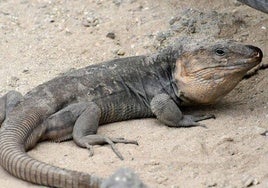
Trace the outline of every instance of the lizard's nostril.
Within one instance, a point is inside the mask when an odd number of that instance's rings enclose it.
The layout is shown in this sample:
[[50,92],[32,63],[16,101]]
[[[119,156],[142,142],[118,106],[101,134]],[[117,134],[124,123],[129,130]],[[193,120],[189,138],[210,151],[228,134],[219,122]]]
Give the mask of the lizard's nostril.
[[257,57],[262,58],[263,56],[263,54],[260,48],[250,45],[247,45],[247,47],[251,49],[253,51],[251,55],[254,57]]
[[260,53],[256,51],[255,52],[254,51],[252,55],[258,57],[260,56]]
[[253,54],[255,57],[260,57],[258,58],[262,59],[263,55],[262,51],[258,48],[257,47],[257,51]]

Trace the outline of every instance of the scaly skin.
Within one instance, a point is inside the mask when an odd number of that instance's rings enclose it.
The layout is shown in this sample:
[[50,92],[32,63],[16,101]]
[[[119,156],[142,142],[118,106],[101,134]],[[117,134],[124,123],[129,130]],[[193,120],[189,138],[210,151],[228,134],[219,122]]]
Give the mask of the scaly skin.
[[114,143],[126,143],[137,144],[136,140],[114,139],[96,134],[99,125],[107,123],[137,118],[155,117],[167,126],[178,127],[202,126],[198,121],[215,117],[211,115],[197,116],[184,115],[178,106],[196,104],[210,104],[220,99],[235,87],[243,77],[247,71],[260,63],[262,58],[262,51],[256,47],[239,44],[229,41],[210,46],[199,46],[195,49],[188,49],[181,46],[169,48],[151,56],[141,56],[118,59],[101,64],[88,67],[68,73],[61,77],[56,78],[37,87],[22,97],[18,92],[10,92],[0,99],[0,117],[3,122],[0,134],[0,165],[11,174],[21,179],[37,184],[55,187],[100,187],[103,179],[84,173],[63,169],[38,161],[27,155],[26,151],[32,148],[39,142],[45,140],[63,141],[72,138],[77,145],[89,149],[93,156],[92,146],[98,144],[110,144],[112,148],[119,158],[124,159],[114,145]]

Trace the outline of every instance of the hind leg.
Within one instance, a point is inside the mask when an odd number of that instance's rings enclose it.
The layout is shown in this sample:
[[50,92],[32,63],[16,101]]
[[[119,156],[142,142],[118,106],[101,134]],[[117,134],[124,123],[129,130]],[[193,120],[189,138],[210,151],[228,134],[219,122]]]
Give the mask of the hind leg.
[[23,98],[22,94],[16,91],[10,91],[2,97],[0,99],[0,125],[5,120],[8,115],[13,109],[15,107],[23,100]]
[[87,103],[83,102],[78,103],[72,104],[57,112],[46,119],[41,127],[44,127],[46,131],[41,140],[52,140],[58,142],[64,141],[73,138],[74,142],[80,147],[87,148],[90,152],[90,156],[94,155],[93,154],[93,145],[100,145],[109,144],[116,155],[121,159],[124,159],[120,153],[115,146],[115,143],[138,144],[136,141],[123,139],[124,138],[111,138],[101,135],[96,135],[99,124],[100,114],[100,109],[95,103],[91,102]]
[[99,124],[99,120],[101,116],[101,111],[99,107],[93,102],[90,102],[85,110],[80,115],[76,121],[74,126],[73,133],[73,137],[74,141],[78,146],[83,147],[89,149],[91,157],[93,154],[93,145],[100,145],[109,144],[116,155],[123,161],[123,157],[120,153],[115,146],[115,143],[135,144],[138,145],[137,141],[131,140],[127,140],[122,138],[118,138],[114,139],[101,135],[96,135]]

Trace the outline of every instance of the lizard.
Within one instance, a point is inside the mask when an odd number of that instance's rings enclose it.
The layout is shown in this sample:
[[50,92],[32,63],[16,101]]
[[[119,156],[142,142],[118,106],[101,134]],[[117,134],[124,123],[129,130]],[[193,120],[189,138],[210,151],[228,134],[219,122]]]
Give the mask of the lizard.
[[72,139],[78,146],[89,149],[93,155],[93,145],[109,144],[119,158],[124,158],[115,147],[115,143],[137,144],[136,140],[129,140],[121,138],[111,138],[97,134],[98,126],[107,123],[140,118],[155,117],[162,123],[170,127],[182,127],[203,126],[199,121],[216,117],[212,115],[187,115],[182,112],[183,106],[198,104],[202,105],[215,103],[232,90],[243,78],[246,73],[261,62],[263,55],[260,48],[250,45],[246,45],[229,40],[210,44],[200,43],[189,47],[185,44],[176,43],[165,49],[152,54],[121,58],[75,70],[55,78],[36,87],[23,96],[19,92],[12,91],[3,96],[0,100],[0,120],[2,124],[0,132],[0,164],[9,173],[23,180],[36,184],[54,187],[100,187],[104,181],[102,178],[85,173],[56,167],[37,160],[28,155],[27,151],[31,149],[39,142],[46,140],[62,141]]

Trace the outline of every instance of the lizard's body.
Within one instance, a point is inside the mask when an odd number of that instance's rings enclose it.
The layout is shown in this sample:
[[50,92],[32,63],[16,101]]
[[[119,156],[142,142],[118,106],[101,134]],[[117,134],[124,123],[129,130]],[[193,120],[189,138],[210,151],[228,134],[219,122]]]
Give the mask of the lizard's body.
[[35,146],[37,142],[44,140],[51,140],[62,141],[73,137],[75,143],[79,146],[87,148],[92,152],[92,145],[109,143],[117,155],[122,158],[112,143],[137,143],[133,141],[120,139],[112,139],[96,134],[99,124],[138,118],[150,117],[155,116],[164,124],[175,127],[186,126],[199,126],[198,121],[214,117],[209,115],[197,117],[183,114],[178,107],[184,104],[201,103],[213,103],[233,89],[246,73],[250,69],[260,63],[262,56],[261,50],[255,47],[242,45],[230,42],[220,44],[186,51],[181,48],[171,48],[151,56],[142,56],[119,59],[97,65],[90,66],[76,71],[71,72],[40,85],[25,95],[21,102],[17,94],[11,93],[4,96],[0,102],[2,109],[1,116],[4,121],[0,133],[0,162],[2,167],[15,176],[34,183],[56,187],[98,187],[101,182],[100,178],[95,178],[87,174],[58,168],[38,161],[28,156],[25,152]]

